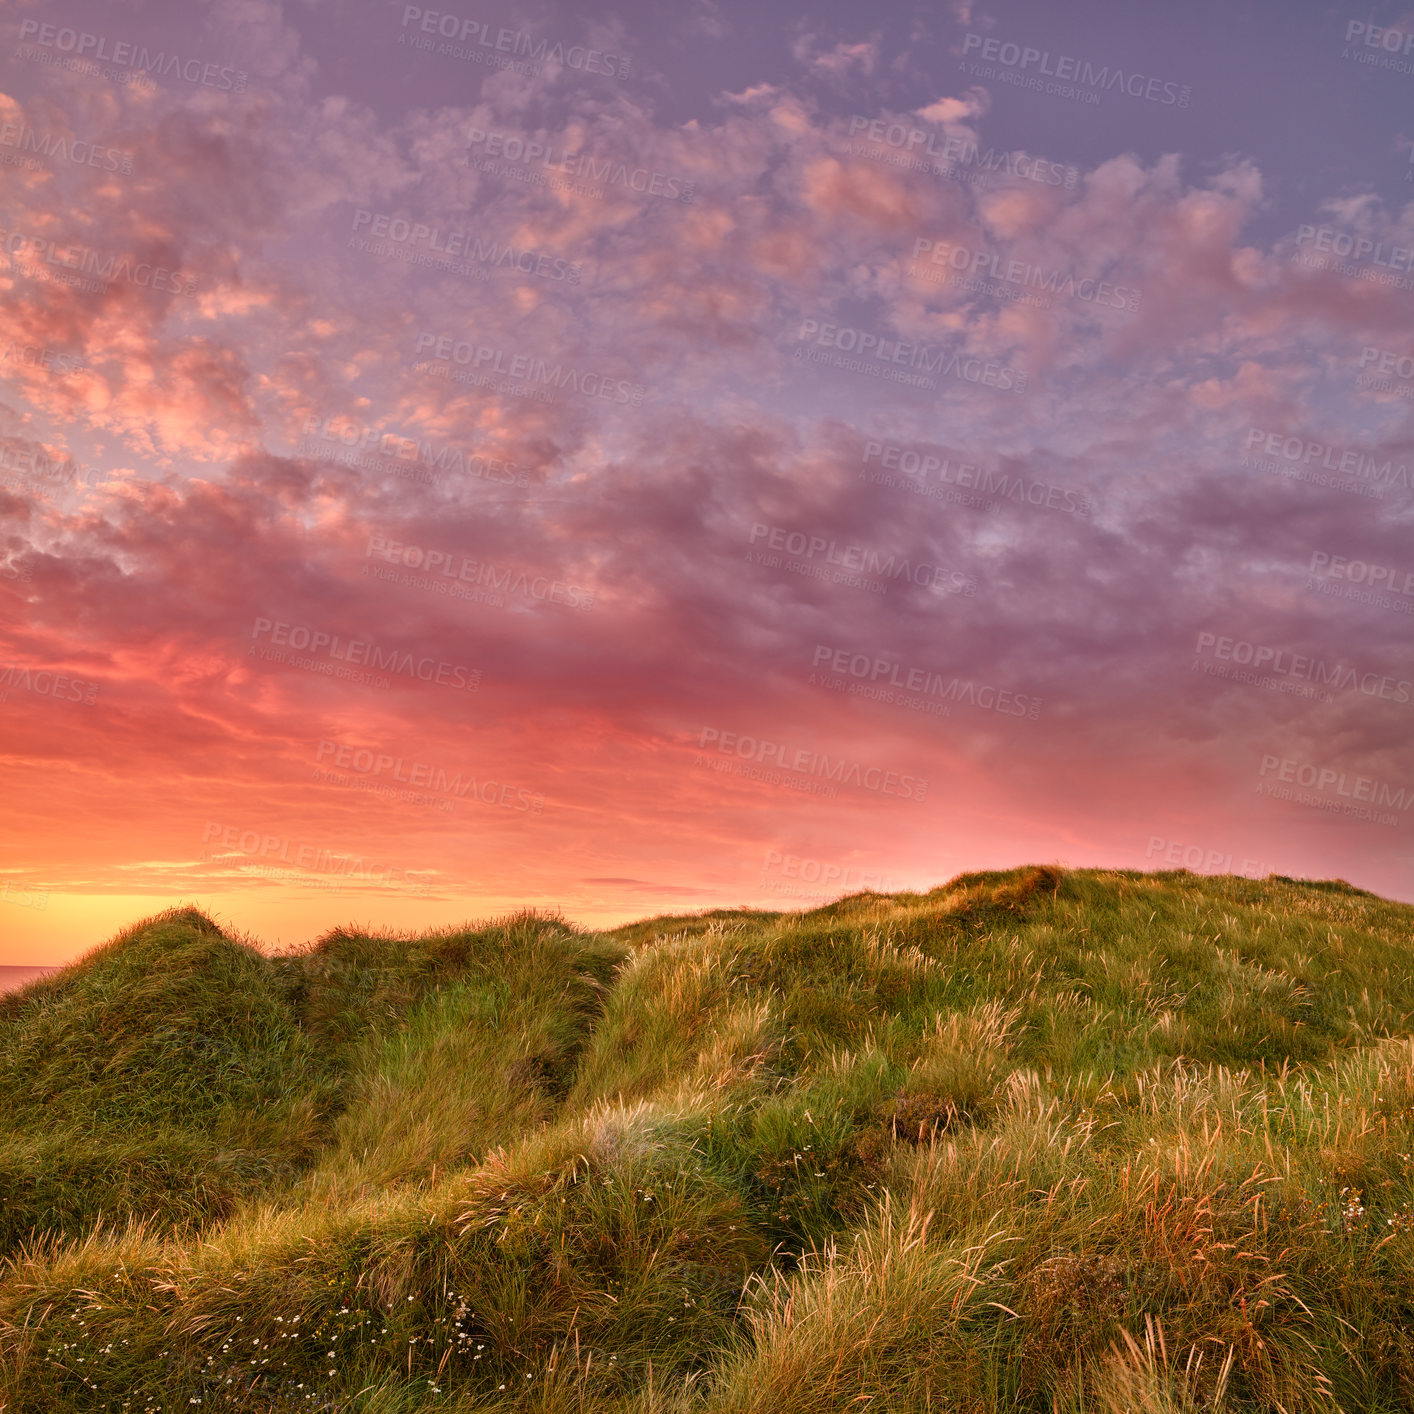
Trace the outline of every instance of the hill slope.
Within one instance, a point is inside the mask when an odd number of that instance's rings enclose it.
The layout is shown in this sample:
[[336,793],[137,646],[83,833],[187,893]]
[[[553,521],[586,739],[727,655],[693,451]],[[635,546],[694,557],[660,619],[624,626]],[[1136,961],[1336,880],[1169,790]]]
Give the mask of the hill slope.
[[335,931],[304,952],[270,958],[189,910],[142,923],[63,972],[0,1000],[0,1242],[0,1407],[16,1411],[226,1409],[729,1411],[733,1410],[1414,1409],[1414,911],[1341,884],[1034,868],[965,876],[927,894],[858,895],[808,913],[714,912],[591,934],[534,915],[411,939]]

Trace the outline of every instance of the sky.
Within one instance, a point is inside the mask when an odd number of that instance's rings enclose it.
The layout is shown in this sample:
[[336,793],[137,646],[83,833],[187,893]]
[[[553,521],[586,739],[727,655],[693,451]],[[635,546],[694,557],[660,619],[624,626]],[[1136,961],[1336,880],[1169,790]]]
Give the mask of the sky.
[[289,947],[343,924],[421,930],[533,906],[589,926],[707,908],[803,908],[858,889],[928,889],[963,871],[1033,863],[1332,878],[1414,902],[1414,8],[1295,0],[1045,0],[524,4],[374,0],[7,0],[0,26],[0,964],[59,964],[159,908],[195,903],[244,936]]

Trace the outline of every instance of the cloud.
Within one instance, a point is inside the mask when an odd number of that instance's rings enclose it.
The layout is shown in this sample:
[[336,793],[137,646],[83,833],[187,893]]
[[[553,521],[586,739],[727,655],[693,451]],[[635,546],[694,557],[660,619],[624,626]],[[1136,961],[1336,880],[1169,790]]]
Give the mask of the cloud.
[[[1270,219],[1280,173],[1245,155],[1194,165],[1152,143],[1070,163],[1059,124],[1044,154],[1021,148],[982,90],[910,104],[883,87],[883,40],[795,39],[796,71],[767,65],[699,107],[569,71],[472,85],[460,60],[400,51],[403,102],[350,80],[332,29],[306,40],[307,13],[251,2],[211,17],[210,47],[243,57],[255,78],[241,103],[165,89],[142,93],[46,70],[0,116],[38,131],[104,133],[135,158],[131,175],[53,163],[20,175],[8,220],[27,242],[0,274],[7,301],[0,436],[0,665],[99,683],[92,706],[16,687],[0,705],[35,867],[115,889],[147,871],[162,889],[193,860],[208,823],[378,859],[441,888],[556,896],[563,879],[590,890],[743,898],[775,846],[925,877],[962,851],[1149,839],[1171,800],[1218,832],[1237,809],[1258,833],[1274,819],[1249,789],[1264,755],[1298,752],[1396,780],[1411,767],[1406,703],[1355,687],[1318,698],[1205,670],[1205,632],[1400,683],[1408,616],[1328,590],[1313,553],[1406,564],[1411,493],[1395,479],[1378,498],[1353,495],[1374,467],[1414,462],[1401,392],[1357,383],[1364,346],[1408,354],[1407,311],[1370,266],[1316,269]],[[703,748],[705,729],[930,781],[926,807],[862,785],[812,791],[810,774]],[[477,782],[465,796],[325,769],[324,741]],[[1407,242],[1408,212],[1363,192],[1311,204],[1319,220],[1372,241]],[[58,279],[61,247],[191,275],[189,295],[116,276],[89,290]],[[884,127],[940,126],[950,159],[850,132],[854,101],[822,96],[865,83]],[[239,849],[183,879],[192,889],[279,889]],[[726,12],[701,3],[671,41],[727,34]],[[367,644],[415,666],[358,678]],[[274,642],[274,624],[327,636],[320,651]],[[441,664],[480,671],[475,693],[435,680]],[[1343,823],[1312,811],[1308,832],[1330,844]],[[363,57],[391,67],[397,24]],[[1391,870],[1399,835],[1370,849]],[[1367,475],[1337,469],[1350,448]]]
[[880,42],[877,37],[864,41],[838,42],[829,47],[815,35],[802,34],[792,43],[791,52],[798,63],[819,74],[835,78],[841,78],[855,75],[866,78],[875,74],[880,64]]

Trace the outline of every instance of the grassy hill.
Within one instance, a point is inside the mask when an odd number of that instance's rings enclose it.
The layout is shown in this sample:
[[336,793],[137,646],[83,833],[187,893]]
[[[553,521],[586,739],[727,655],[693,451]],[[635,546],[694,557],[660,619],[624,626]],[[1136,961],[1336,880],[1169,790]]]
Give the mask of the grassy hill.
[[807,913],[721,911],[590,933],[535,915],[410,938],[337,930],[296,954],[268,955],[189,909],[147,920],[63,971],[0,999],[0,1408],[22,1414],[68,1411],[509,1410],[651,1414],[857,1411],[1414,1410],[1414,912],[1341,883],[1032,868],[964,876],[926,894],[856,895]]

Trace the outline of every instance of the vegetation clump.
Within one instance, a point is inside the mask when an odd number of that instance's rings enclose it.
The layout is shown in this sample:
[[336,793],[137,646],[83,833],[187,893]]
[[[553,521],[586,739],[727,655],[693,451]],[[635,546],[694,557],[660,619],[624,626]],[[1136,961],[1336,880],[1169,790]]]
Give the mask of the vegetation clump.
[[592,933],[534,914],[412,938],[339,928],[304,950],[270,955],[190,909],[148,920],[0,1005],[0,1409],[26,1414],[310,1410],[776,1414],[777,1410],[1298,1411],[1414,1410],[1414,911],[1342,883],[1036,867],[965,875],[925,894],[857,894],[811,912],[720,911]]

